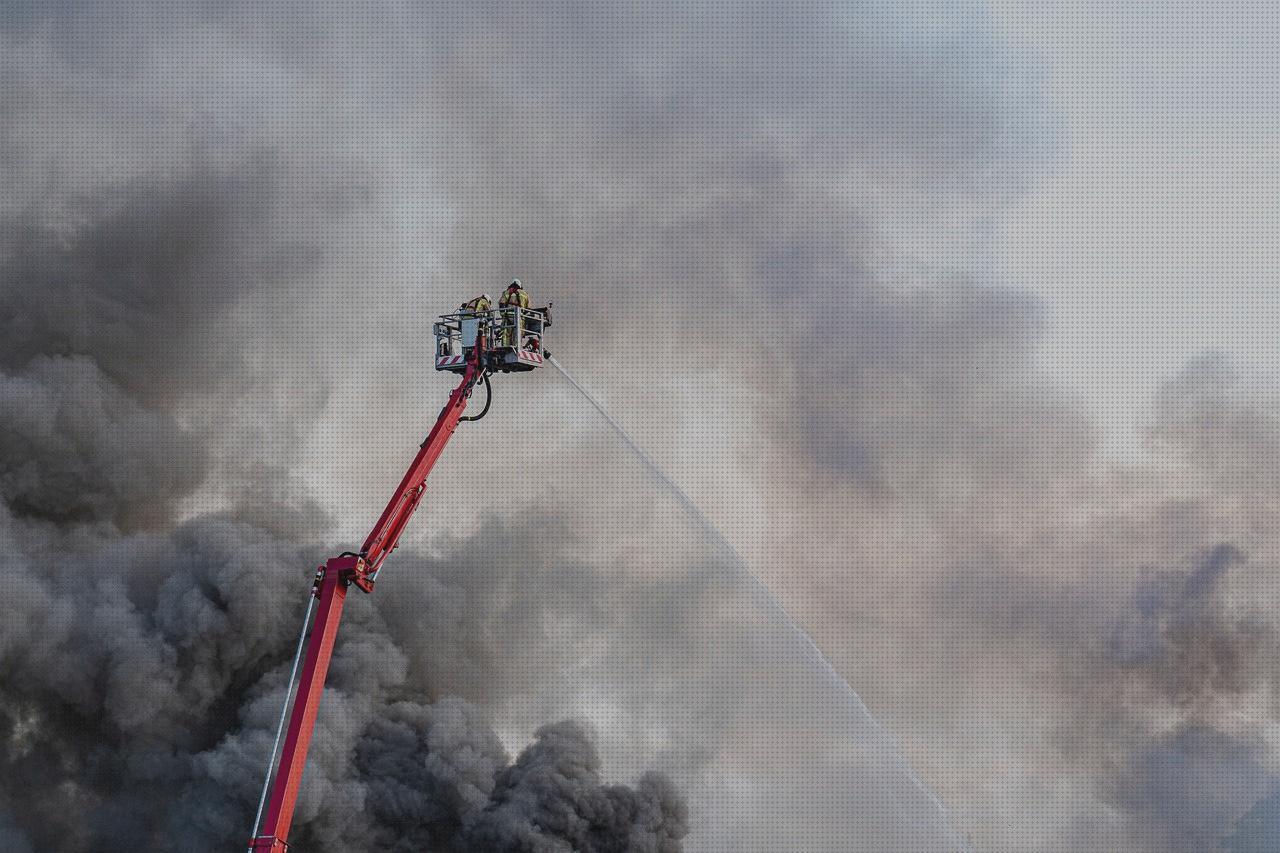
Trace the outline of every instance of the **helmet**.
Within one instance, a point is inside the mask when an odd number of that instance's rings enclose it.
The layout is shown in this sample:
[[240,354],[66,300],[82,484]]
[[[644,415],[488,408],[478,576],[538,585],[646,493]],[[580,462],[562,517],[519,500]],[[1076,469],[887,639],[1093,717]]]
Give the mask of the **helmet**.
[[509,286],[507,290],[514,289],[521,289],[522,285],[519,279],[514,279]]
[[487,292],[481,295],[481,299],[487,302],[492,302],[492,298]]

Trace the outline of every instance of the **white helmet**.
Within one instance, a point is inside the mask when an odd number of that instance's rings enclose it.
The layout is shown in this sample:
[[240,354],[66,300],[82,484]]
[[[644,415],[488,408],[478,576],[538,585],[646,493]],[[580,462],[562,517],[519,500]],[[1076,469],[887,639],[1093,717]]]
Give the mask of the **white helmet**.
[[483,293],[485,294],[482,294],[481,298],[485,301],[491,302],[492,300],[491,296],[487,293]]
[[522,288],[522,284],[518,278],[512,281],[509,287]]

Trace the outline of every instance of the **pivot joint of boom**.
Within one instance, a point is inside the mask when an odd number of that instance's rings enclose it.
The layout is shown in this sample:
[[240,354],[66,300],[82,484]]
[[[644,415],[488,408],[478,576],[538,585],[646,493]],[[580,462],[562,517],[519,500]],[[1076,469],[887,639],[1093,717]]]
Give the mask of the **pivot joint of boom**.
[[346,586],[354,585],[366,593],[373,592],[374,580],[364,556],[345,551],[341,556],[331,558],[316,571],[312,589],[313,596],[319,599],[325,579],[335,572],[339,582]]

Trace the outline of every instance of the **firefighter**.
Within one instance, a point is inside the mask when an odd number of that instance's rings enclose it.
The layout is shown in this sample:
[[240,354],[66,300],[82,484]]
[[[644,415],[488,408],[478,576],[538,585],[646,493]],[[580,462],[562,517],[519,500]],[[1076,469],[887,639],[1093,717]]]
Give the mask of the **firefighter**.
[[[466,302],[459,306],[459,315],[461,320],[471,317],[486,317],[493,308],[492,298],[487,292]],[[452,339],[449,342],[449,352],[440,354],[458,354],[454,348],[456,345]],[[462,354],[469,356],[472,348],[465,345],[462,349]],[[482,331],[486,331],[490,324],[490,321],[482,321]]]
[[489,294],[485,293],[467,302],[460,306],[460,312],[475,314],[481,314],[492,309],[492,299]]
[[518,279],[514,279],[504,293],[499,303],[504,315],[504,321],[502,337],[502,346],[514,346],[517,337],[516,330],[520,328],[522,320],[519,309],[528,309],[530,305],[530,298]]
[[527,309],[530,305],[530,300],[519,279],[515,279],[508,287],[500,302],[501,307],[517,307]]

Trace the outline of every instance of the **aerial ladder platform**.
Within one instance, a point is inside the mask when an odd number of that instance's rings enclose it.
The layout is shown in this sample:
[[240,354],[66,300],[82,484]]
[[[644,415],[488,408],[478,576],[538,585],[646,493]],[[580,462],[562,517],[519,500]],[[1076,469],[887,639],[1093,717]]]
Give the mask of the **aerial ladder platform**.
[[[304,661],[278,762],[273,754],[264,789],[266,816],[263,822],[261,802],[248,850],[252,853],[282,853],[289,850],[288,838],[318,709],[348,591],[352,586],[371,594],[385,559],[394,551],[407,524],[422,499],[429,474],[460,423],[479,420],[488,412],[492,399],[490,376],[494,373],[526,372],[542,367],[548,354],[543,345],[545,330],[551,323],[550,306],[544,309],[505,308],[480,312],[462,311],[441,316],[432,327],[436,338],[435,368],[462,376],[359,552],[343,552],[317,569],[312,589],[316,613],[306,645]],[[463,415],[475,387],[483,383],[487,392],[484,409],[473,418]],[[265,800],[266,784],[270,784],[270,800]]]

